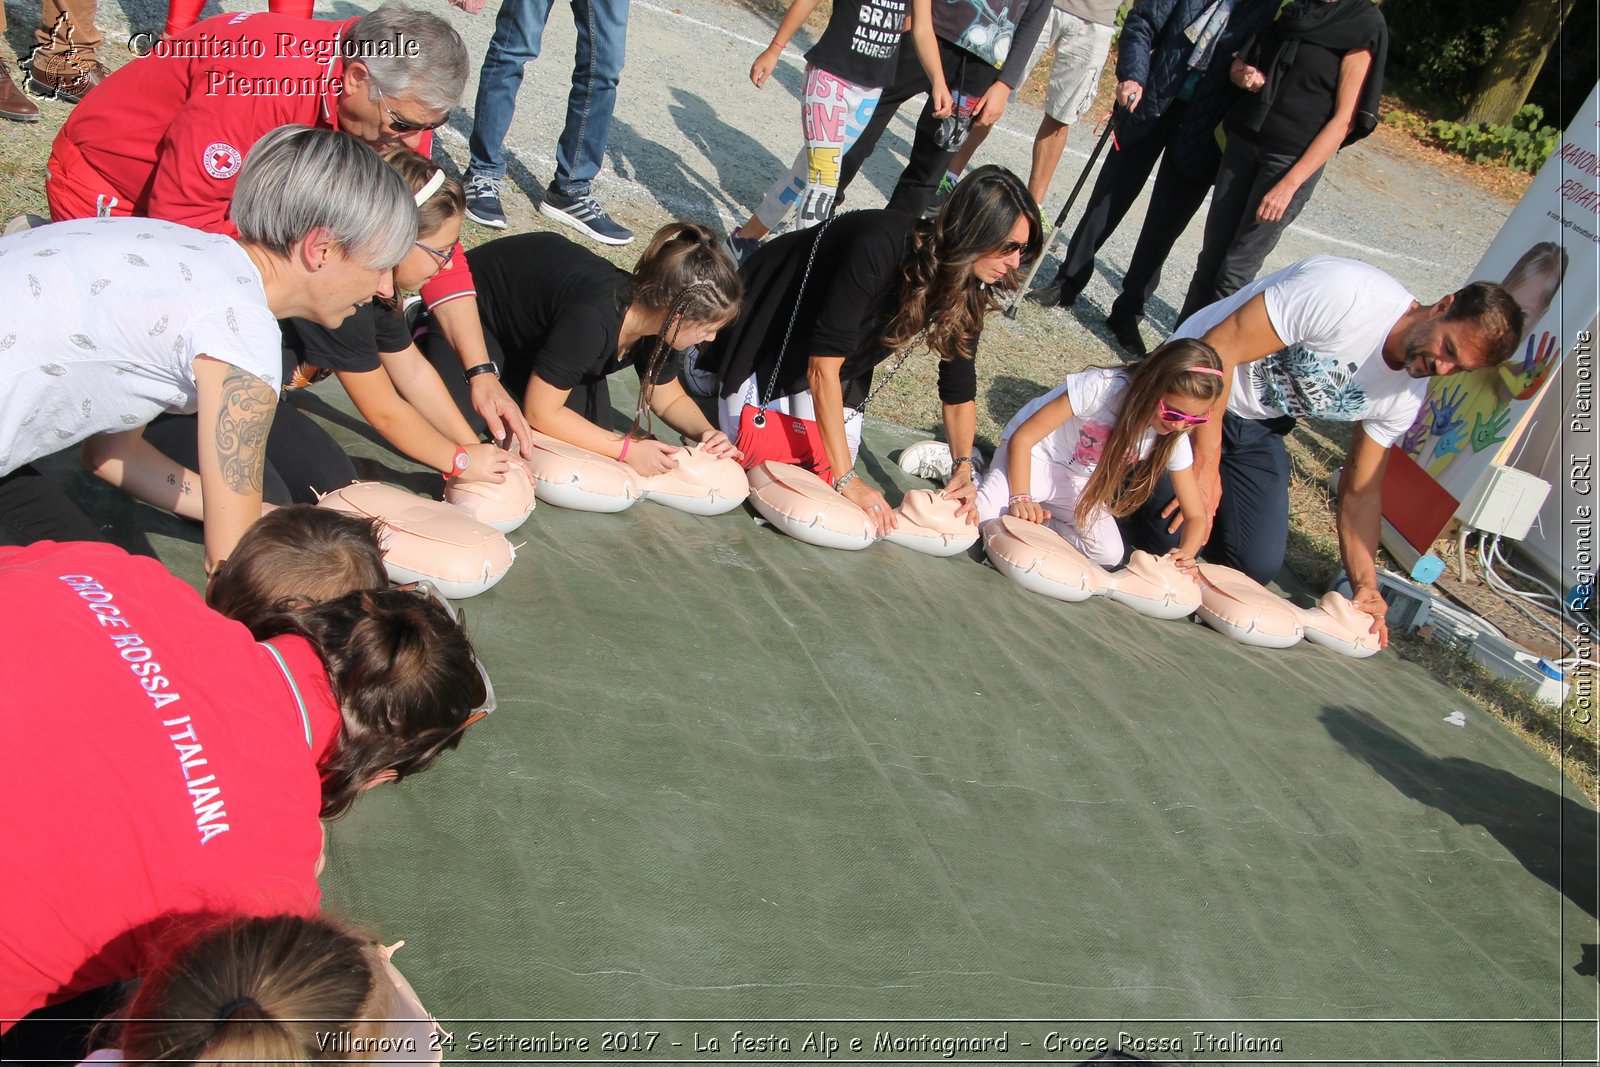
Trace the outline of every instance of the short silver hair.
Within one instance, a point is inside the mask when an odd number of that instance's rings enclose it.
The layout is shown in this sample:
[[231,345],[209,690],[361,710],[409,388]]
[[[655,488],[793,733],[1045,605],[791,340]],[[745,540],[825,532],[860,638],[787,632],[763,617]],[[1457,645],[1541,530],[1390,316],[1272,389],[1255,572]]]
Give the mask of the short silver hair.
[[396,3],[386,3],[355,21],[343,45],[345,60],[363,62],[371,76],[373,87],[389,96],[410,95],[417,103],[434,110],[448,110],[460,102],[469,68],[468,54],[458,32],[440,16]]
[[386,270],[397,264],[412,248],[418,232],[415,198],[402,177],[362,141],[346,133],[288,124],[266,133],[250,150],[237,179],[230,214],[242,240],[283,256],[315,229],[328,228],[339,248],[371,269]]

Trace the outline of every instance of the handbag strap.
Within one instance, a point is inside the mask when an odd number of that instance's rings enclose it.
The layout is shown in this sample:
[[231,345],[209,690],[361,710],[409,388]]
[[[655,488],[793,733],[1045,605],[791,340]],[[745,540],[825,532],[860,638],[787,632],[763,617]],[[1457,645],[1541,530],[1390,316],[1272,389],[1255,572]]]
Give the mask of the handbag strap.
[[828,216],[816,229],[802,276],[800,288],[795,300],[773,371],[759,405],[762,410],[766,410],[771,401],[781,374],[783,364],[817,253],[824,233],[835,217],[831,205]]
[[[800,303],[805,296],[805,285],[811,281],[811,269],[816,263],[816,251],[822,244],[822,232],[834,219],[834,211],[830,207],[826,217],[816,229],[816,237],[811,238],[811,253],[806,256],[805,270],[800,277],[800,293],[795,294],[795,306],[789,313],[789,323],[784,330],[784,341],[778,348],[778,362],[773,367],[773,375],[767,382],[759,410],[765,411],[778,387],[778,377],[784,369],[784,357],[789,351],[789,339],[794,336],[795,324],[800,316]],[[888,386],[917,346],[915,339],[901,350],[901,355],[887,374],[877,381],[845,420],[857,419],[866,414],[867,406],[883,387]],[[754,400],[755,381],[752,377],[746,403]]]

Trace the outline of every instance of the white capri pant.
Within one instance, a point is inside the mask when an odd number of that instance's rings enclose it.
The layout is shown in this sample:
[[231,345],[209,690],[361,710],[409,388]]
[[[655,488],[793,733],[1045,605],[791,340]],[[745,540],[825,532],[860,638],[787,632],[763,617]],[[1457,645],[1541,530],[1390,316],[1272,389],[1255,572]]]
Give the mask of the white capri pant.
[[[733,394],[719,399],[718,405],[719,427],[731,441],[737,442],[741,414],[746,404],[759,405],[760,393],[757,388],[756,378],[753,374],[741,389]],[[765,406],[766,410],[788,416],[816,421],[813,398],[808,389],[788,396],[772,398]],[[843,409],[845,431],[850,457],[853,464],[859,451],[863,420],[855,409],[845,405]]]
[[[1111,568],[1121,563],[1125,545],[1115,520],[1105,508],[1099,510],[1085,529],[1078,529],[1074,516],[1077,501],[1089,477],[1040,456],[1036,449],[1031,456],[1030,495],[1053,516],[1044,524],[1071,543],[1097,564]],[[979,523],[985,523],[1006,514],[1011,491],[1008,474],[1009,442],[1004,442],[997,451],[979,489],[977,503]]]

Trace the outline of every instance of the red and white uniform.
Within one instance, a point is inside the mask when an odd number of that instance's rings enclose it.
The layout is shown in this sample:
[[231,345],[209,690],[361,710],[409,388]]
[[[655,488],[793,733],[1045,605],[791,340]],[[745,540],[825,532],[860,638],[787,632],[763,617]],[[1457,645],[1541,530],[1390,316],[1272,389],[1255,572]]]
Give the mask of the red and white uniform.
[[[53,222],[104,214],[154,217],[237,237],[228,209],[236,177],[249,150],[266,133],[287,123],[339,130],[337,100],[343,89],[344,60],[338,51],[354,19],[336,21],[303,19],[266,13],[245,13],[207,18],[156,51],[117,70],[75,109],[55,139],[48,165],[46,192]],[[441,272],[422,292],[430,305],[472,290],[471,276],[459,246],[453,250],[453,269]],[[426,131],[411,145],[424,156],[431,154],[432,134]]]
[[11,609],[0,614],[0,660],[9,688],[0,725],[0,1031],[36,1008],[145,971],[149,950],[175,915],[315,913],[320,899],[315,873],[321,848],[319,759],[336,741],[340,717],[317,653],[300,637],[273,639],[298,689],[299,701],[277,659],[240,625],[209,610],[195,591],[151,559],[130,556],[112,545],[39,543],[23,549],[0,548],[0,577]]

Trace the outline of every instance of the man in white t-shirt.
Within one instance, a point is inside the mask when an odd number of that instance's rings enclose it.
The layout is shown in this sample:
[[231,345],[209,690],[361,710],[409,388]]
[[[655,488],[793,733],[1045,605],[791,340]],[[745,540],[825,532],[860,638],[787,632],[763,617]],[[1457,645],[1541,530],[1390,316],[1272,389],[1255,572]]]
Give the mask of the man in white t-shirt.
[[[1374,630],[1385,636],[1385,604],[1378,588],[1375,557],[1380,531],[1381,493],[1389,446],[1410,427],[1425,398],[1425,378],[1471,371],[1505,361],[1522,333],[1522,311],[1500,285],[1479,281],[1424,307],[1394,278],[1364,263],[1320,255],[1291,265],[1194,314],[1175,330],[1174,337],[1201,337],[1216,348],[1230,377],[1211,421],[1194,434],[1195,468],[1213,523],[1204,558],[1239,568],[1260,582],[1270,582],[1282,567],[1288,528],[1289,457],[1282,439],[1299,416],[1357,422],[1339,486],[1338,523],[1341,553],[1357,606],[1375,616]],[[1133,546],[1161,552],[1176,543],[1177,515],[1170,485],[1163,484],[1147,506],[1125,523],[1124,534]]]
[[[278,398],[283,356],[277,318],[304,317],[332,328],[374,295],[392,293],[391,267],[413,248],[417,221],[413,198],[400,174],[350,134],[287,125],[264,136],[243,165],[231,208],[239,240],[146,218],[81,219],[45,226],[0,239],[0,288],[8,302],[0,328],[0,543],[27,544],[37,540],[99,540],[99,530],[66,497],[61,486],[30,463],[96,435],[127,434],[132,453],[151,447],[142,440],[143,427],[163,411],[200,412],[200,491],[208,574],[226,556],[246,527],[261,515],[264,447]],[[187,493],[191,486],[147,486],[145,496]]]

